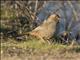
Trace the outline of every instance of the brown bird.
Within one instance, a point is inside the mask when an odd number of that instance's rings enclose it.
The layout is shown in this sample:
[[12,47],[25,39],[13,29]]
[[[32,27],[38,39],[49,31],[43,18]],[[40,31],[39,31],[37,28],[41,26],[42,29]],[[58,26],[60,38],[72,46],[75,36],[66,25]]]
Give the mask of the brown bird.
[[[50,39],[50,36],[51,38],[54,34],[56,30],[56,26],[59,21],[60,16],[56,14],[53,14],[49,16],[47,20],[43,20],[45,21],[39,26],[30,32],[28,33],[27,34],[34,36],[38,38],[44,42],[45,42],[44,37],[46,39]],[[26,35],[26,34],[25,32],[24,35]]]

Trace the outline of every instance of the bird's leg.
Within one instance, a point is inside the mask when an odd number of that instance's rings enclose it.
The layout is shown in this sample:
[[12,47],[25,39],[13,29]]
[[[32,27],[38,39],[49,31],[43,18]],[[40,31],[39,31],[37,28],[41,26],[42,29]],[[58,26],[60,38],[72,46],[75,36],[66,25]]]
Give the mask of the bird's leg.
[[45,43],[45,41],[41,36],[37,36],[40,38],[41,42]]
[[49,39],[46,40],[48,44],[51,44],[52,42],[51,43]]

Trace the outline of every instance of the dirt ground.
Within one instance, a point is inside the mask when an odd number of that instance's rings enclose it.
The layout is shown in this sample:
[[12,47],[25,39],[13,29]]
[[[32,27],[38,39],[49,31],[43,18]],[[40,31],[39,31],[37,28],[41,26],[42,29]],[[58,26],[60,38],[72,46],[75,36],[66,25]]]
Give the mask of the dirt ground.
[[23,56],[25,55],[21,56],[15,56],[17,55],[13,56],[1,56],[1,60],[80,60],[80,54],[74,55],[76,54],[73,55],[72,53],[72,56],[68,57],[70,56],[64,57],[64,55],[59,55],[57,56],[53,55],[43,54],[41,55],[31,55]]
[[24,50],[20,49],[7,49],[6,51],[1,54],[1,60],[80,60],[80,53],[76,53],[72,52],[74,53],[64,52],[58,52],[46,51],[48,52],[44,51],[46,52],[41,52],[33,49],[29,49],[25,50],[24,48]]

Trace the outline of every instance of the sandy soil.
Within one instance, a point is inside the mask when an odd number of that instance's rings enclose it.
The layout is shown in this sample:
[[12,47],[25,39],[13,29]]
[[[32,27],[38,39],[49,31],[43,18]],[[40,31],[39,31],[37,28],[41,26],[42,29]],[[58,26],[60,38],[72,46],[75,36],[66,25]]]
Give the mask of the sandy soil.
[[75,52],[71,53],[67,52],[63,53],[65,52],[61,52],[59,53],[60,52],[56,53],[51,51],[46,52],[42,52],[35,50],[33,52],[33,49],[21,50],[23,49],[8,49],[2,53],[1,56],[1,60],[80,60],[80,53],[73,53]]

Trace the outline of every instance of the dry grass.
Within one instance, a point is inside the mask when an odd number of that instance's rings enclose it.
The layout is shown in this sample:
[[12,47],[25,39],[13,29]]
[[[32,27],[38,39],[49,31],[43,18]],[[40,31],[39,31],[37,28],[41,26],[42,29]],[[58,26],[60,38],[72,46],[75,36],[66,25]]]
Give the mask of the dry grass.
[[36,40],[32,39],[34,40],[31,40],[23,42],[19,42],[12,40],[6,41],[8,42],[1,43],[1,58],[2,56],[1,60],[54,60],[52,59],[57,60],[79,60],[80,58],[80,46],[78,45],[77,45],[70,47],[66,45],[58,44],[56,43],[55,45],[54,43],[50,45],[46,43],[45,44],[40,42],[41,41]]

